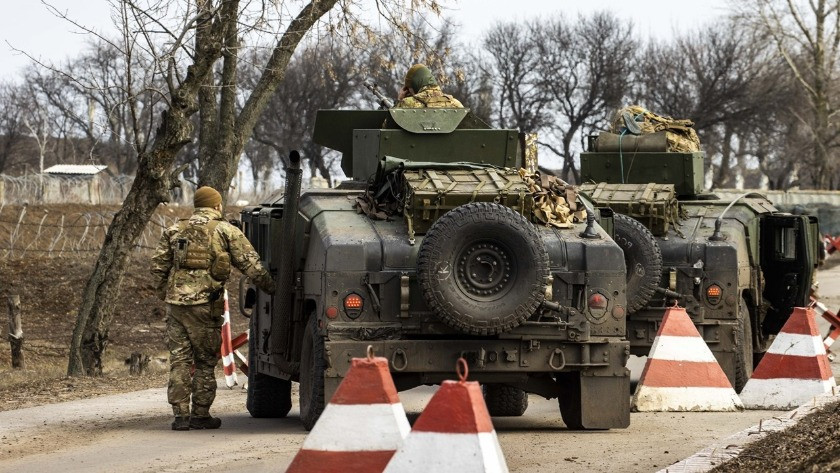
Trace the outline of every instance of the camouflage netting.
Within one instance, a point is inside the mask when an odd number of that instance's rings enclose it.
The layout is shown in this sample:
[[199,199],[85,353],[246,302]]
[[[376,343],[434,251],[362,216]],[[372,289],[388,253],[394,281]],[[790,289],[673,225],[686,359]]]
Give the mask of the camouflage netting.
[[631,115],[638,124],[642,134],[649,134],[665,130],[669,152],[700,152],[700,140],[694,128],[694,122],[688,119],[676,119],[655,114],[638,105],[629,105],[618,110],[611,123],[610,132],[617,134],[627,133],[624,118],[625,113]]
[[555,176],[543,175],[537,173],[529,175],[525,169],[520,169],[519,173],[528,185],[534,197],[534,218],[541,223],[561,228],[571,228],[574,223],[584,222],[587,217],[586,210],[577,203],[578,192],[576,187],[568,184]]
[[[528,187],[534,199],[533,221],[559,228],[571,228],[576,223],[586,222],[587,214],[585,208],[578,203],[578,192],[577,187],[573,186],[554,176],[530,173],[525,169],[520,169],[518,173]],[[403,209],[403,183],[400,169],[387,174],[385,184],[378,187],[372,186],[362,195],[356,198],[354,206],[358,214],[364,214],[374,220],[390,220],[393,215],[400,214]]]

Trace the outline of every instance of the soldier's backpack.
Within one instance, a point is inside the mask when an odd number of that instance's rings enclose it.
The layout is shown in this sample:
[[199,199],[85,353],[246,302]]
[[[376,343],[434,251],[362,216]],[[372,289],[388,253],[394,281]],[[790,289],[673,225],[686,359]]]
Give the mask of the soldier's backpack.
[[211,239],[220,220],[211,220],[202,225],[190,224],[189,220],[181,220],[178,225],[178,230],[173,239],[175,243],[174,262],[176,269],[201,270],[207,270],[211,277],[219,281],[224,281],[230,276],[230,255],[226,252],[216,253],[212,250]]

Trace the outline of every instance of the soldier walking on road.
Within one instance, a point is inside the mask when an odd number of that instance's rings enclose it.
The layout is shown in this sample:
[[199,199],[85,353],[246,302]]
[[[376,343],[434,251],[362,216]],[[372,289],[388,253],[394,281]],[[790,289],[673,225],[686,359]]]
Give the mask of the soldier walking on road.
[[[217,386],[214,372],[221,344],[221,329],[224,309],[223,290],[232,265],[246,275],[262,290],[271,293],[275,290],[271,275],[260,263],[258,255],[242,232],[222,218],[222,197],[214,188],[202,187],[195,192],[194,203],[195,210],[191,217],[168,228],[163,234],[152,259],[152,273],[157,279],[157,296],[167,303],[167,341],[170,354],[170,376],[167,395],[174,412],[173,430],[213,429],[220,428],[221,420],[210,415],[209,410],[214,400]],[[196,367],[192,378],[190,373],[192,364]]]
[[403,88],[400,91],[396,108],[463,108],[461,102],[454,98],[452,95],[444,94],[435,79],[430,69],[426,66],[422,64],[416,64],[410,68],[405,77]]

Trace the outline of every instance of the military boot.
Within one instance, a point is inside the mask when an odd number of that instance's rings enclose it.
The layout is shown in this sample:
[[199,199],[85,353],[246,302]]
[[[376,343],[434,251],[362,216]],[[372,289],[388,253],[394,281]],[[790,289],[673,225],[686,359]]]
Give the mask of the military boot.
[[215,417],[209,416],[203,417],[197,417],[193,416],[189,419],[189,423],[188,425],[189,429],[199,430],[202,429],[218,429],[221,425],[222,422],[221,419]]
[[180,416],[176,416],[171,424],[172,430],[181,431],[185,431],[190,430],[191,421],[189,417]]

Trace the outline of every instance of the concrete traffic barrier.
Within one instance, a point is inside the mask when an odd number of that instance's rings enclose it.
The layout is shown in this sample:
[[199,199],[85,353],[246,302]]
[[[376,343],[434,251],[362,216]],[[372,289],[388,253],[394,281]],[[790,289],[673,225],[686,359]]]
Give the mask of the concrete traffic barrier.
[[478,383],[466,381],[467,371],[466,361],[462,358],[458,361],[459,381],[444,381],[416,422],[403,445],[392,458],[385,469],[386,473],[436,472],[441,473],[495,473],[509,472]]
[[656,336],[633,398],[633,409],[637,411],[659,412],[664,411],[730,411],[741,410],[743,406],[725,374],[705,342],[700,335],[684,308],[675,307],[667,309]]
[[346,376],[338,388],[288,468],[286,473],[309,472],[332,473],[377,473],[382,472],[409,432],[410,426],[399,398],[388,368],[388,359],[373,356],[372,349],[368,348],[368,358],[353,358]]
[[786,410],[794,408],[810,400],[816,395],[828,392],[836,385],[826,353],[824,344],[816,325],[815,312],[810,308],[794,308],[793,312],[754,371],[741,393],[741,398],[745,406],[750,409],[771,409]]

